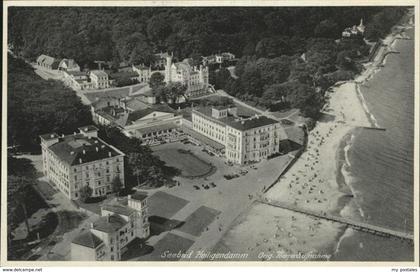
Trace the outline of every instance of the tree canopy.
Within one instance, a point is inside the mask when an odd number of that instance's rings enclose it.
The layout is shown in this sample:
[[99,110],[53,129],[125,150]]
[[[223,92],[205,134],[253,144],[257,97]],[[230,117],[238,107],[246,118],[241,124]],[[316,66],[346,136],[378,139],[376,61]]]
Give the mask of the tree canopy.
[[89,108],[81,103],[80,98],[70,89],[64,86],[61,82],[52,80],[44,80],[35,74],[32,68],[22,60],[9,55],[8,62],[8,146],[17,145],[26,150],[39,150],[39,135],[52,132],[58,132],[67,134],[72,133],[79,127],[90,124],[92,122]]
[[62,58],[74,58],[83,68],[85,64],[92,65],[94,60],[113,60],[149,64],[153,59],[152,54],[161,51],[171,51],[180,58],[213,54],[219,52],[229,51],[240,57],[244,55],[256,55],[260,57],[272,57],[302,53],[302,41],[311,37],[339,39],[343,29],[356,24],[363,18],[366,24],[367,35],[370,40],[382,37],[402,14],[404,8],[372,6],[372,7],[197,7],[184,8],[180,7],[139,7],[9,7],[9,41],[16,52],[32,60],[43,53]]

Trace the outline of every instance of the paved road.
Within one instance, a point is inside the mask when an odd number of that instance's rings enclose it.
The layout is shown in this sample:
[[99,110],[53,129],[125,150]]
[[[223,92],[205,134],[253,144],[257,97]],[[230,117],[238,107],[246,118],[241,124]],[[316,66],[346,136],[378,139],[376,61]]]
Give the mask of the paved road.
[[[217,169],[216,173],[206,178],[192,180],[177,177],[176,179],[180,181],[180,186],[176,186],[171,188],[164,188],[161,190],[167,193],[189,201],[189,203],[181,209],[170,218],[176,220],[183,221],[201,206],[205,206],[221,212],[202,234],[196,237],[191,235],[182,233],[181,229],[175,229],[169,232],[193,240],[194,244],[188,249],[197,252],[197,250],[211,250],[229,228],[236,218],[244,212],[246,212],[254,200],[256,195],[260,193],[272,183],[275,182],[282,171],[291,160],[290,156],[283,156],[267,160],[254,165],[259,169],[252,169],[248,166],[229,166],[225,164],[223,159],[215,156],[211,156],[201,151],[201,147],[190,145],[185,146],[180,143],[171,143],[167,147],[176,148],[187,148],[191,150],[198,156],[215,165]],[[223,175],[226,174],[238,173],[241,169],[245,169],[249,172],[245,175],[231,180],[224,179]],[[167,234],[163,233],[158,236],[153,236],[148,240],[148,244],[153,246]],[[215,188],[195,190],[194,185],[210,184],[212,181],[216,184]],[[140,258],[147,261],[147,255]],[[248,195],[253,195],[252,199]]]

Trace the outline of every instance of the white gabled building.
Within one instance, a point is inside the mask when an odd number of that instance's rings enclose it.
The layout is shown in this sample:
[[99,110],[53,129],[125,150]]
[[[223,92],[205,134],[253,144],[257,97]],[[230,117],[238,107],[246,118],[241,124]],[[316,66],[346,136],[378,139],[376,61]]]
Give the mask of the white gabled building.
[[185,59],[181,62],[172,63],[172,56],[167,56],[166,60],[165,71],[165,83],[175,82],[179,82],[187,86],[186,97],[196,96],[204,94],[208,91],[209,81],[209,72],[207,67],[201,65],[197,67],[192,64],[192,59]]

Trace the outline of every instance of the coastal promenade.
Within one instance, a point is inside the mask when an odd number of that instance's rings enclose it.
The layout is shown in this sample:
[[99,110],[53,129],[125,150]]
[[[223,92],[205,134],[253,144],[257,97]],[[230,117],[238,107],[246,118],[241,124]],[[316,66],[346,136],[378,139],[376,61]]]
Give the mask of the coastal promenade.
[[305,209],[300,208],[296,206],[293,206],[287,203],[282,202],[260,197],[257,201],[261,203],[288,210],[323,219],[343,224],[356,230],[362,231],[385,237],[393,237],[414,242],[414,237],[412,233],[397,231],[363,222],[360,222],[339,216],[335,216],[330,214],[312,211]]

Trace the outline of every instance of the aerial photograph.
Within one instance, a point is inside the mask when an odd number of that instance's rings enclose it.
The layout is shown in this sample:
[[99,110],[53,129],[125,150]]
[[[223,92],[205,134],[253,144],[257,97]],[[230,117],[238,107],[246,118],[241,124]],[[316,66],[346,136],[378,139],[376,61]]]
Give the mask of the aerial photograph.
[[4,248],[1,260],[40,262],[160,262],[172,261],[192,262],[416,262],[416,214],[415,137],[415,6],[86,6],[47,6],[7,6],[3,54],[7,59],[7,89],[2,93],[7,106],[3,125],[5,162],[2,226]]

